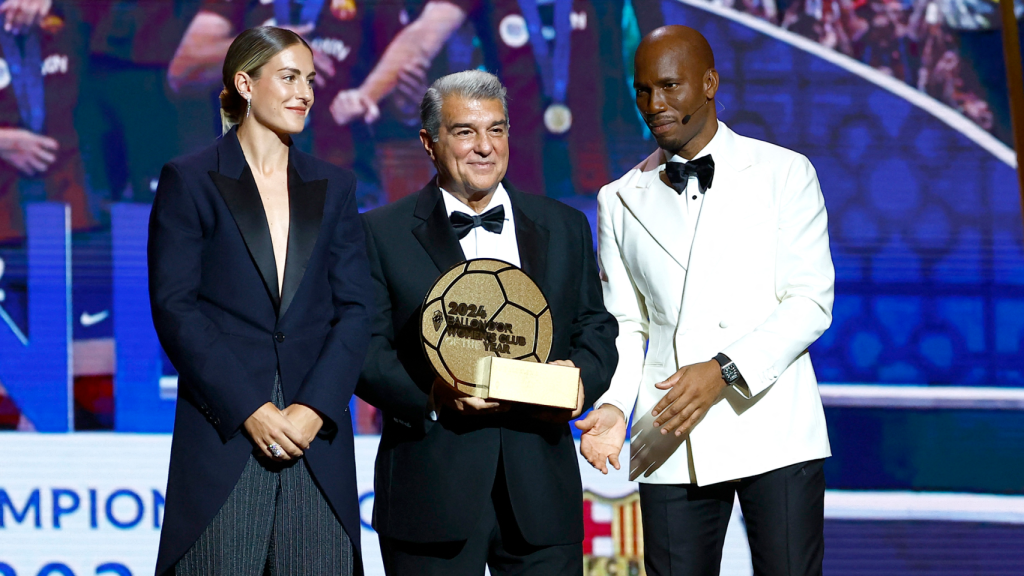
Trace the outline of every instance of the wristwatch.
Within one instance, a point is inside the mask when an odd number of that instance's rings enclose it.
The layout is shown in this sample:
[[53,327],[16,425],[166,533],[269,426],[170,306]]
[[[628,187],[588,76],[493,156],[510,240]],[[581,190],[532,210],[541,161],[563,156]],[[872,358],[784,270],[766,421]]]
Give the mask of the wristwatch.
[[729,357],[722,353],[718,353],[714,358],[721,366],[721,376],[727,385],[732,385],[741,378],[739,371],[735,364]]

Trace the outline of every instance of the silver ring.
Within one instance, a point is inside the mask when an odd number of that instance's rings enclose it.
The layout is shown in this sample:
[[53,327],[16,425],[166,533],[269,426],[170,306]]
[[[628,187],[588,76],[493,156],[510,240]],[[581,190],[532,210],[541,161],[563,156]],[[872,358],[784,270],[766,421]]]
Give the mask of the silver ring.
[[269,450],[273,457],[278,458],[284,457],[285,452],[278,444],[274,443],[267,446],[268,450]]

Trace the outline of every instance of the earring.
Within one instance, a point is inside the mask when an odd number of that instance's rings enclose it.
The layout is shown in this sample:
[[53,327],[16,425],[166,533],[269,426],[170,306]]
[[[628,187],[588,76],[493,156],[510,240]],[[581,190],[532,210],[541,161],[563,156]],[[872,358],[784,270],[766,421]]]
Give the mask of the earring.
[[250,115],[251,107],[251,96],[247,99],[247,104],[246,117],[247,119]]

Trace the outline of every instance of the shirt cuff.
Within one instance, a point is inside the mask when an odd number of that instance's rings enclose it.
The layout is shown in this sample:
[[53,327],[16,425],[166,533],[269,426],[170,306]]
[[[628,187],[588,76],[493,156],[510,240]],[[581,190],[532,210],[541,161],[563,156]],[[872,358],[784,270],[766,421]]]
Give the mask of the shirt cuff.
[[595,404],[594,408],[595,410],[605,405],[609,405],[619,409],[623,416],[624,421],[628,422],[631,411],[627,411],[619,402],[608,400],[599,399]]

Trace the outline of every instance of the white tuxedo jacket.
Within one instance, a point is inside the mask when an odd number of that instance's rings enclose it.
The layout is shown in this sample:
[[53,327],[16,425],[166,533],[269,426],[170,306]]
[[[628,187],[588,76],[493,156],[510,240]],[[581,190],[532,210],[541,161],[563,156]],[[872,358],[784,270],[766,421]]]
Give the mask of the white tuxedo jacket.
[[653,387],[683,366],[710,360],[720,351],[734,360],[748,388],[729,387],[680,446],[643,482],[709,484],[752,476],[799,462],[831,456],[824,415],[808,348],[831,324],[835,272],[829,250],[826,212],[816,173],[806,156],[736,134],[722,122],[709,148],[716,166],[713,181],[704,198],[691,244],[681,223],[683,215],[674,191],[657,181],[666,159],[661,149],[599,193],[599,257],[606,307],[619,321],[619,362],[609,390],[596,404],[612,403],[628,415],[635,405],[634,428],[666,392]]

